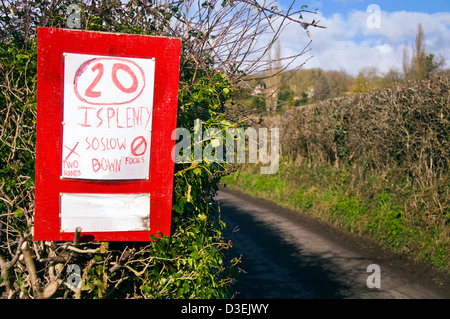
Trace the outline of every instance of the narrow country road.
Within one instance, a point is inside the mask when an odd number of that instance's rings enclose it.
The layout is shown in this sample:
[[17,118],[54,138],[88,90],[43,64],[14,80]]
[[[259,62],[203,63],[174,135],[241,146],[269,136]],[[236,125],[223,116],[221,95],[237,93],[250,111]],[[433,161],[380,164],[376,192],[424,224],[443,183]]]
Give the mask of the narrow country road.
[[[391,258],[384,253],[368,248],[350,237],[342,235],[328,227],[304,218],[299,215],[264,200],[252,198],[241,193],[221,187],[218,194],[222,219],[227,225],[227,237],[233,241],[232,254],[242,257],[241,268],[245,271],[240,276],[236,287],[238,299],[278,299],[282,298],[311,299],[327,298],[338,299],[344,298],[361,299],[427,299],[450,298],[450,291],[441,287],[449,285],[447,281],[440,287],[426,280],[425,275],[430,275],[429,271],[399,258]],[[377,264],[380,268],[379,280],[381,288],[369,288],[367,284],[368,277],[374,275],[373,270],[367,272],[367,266]]]

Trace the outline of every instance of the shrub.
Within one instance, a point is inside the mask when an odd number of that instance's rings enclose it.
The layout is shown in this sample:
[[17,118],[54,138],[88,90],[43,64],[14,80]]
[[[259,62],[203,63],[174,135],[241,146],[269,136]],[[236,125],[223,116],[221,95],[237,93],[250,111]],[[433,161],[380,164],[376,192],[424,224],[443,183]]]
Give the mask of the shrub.
[[[18,2],[13,2],[1,12],[2,23],[7,25],[8,29],[2,29],[0,52],[0,71],[4,79],[0,85],[0,132],[2,142],[0,146],[0,197],[0,234],[1,238],[0,255],[1,276],[0,291],[6,298],[48,298],[52,297],[99,298],[224,298],[231,297],[237,260],[231,260],[225,255],[230,246],[221,233],[225,225],[216,216],[217,205],[213,200],[217,183],[224,170],[207,163],[192,166],[181,164],[175,165],[172,232],[170,237],[153,238],[149,243],[84,243],[78,248],[69,250],[67,243],[32,242],[34,186],[37,52],[35,31],[38,25],[64,27],[66,22],[62,18],[70,2],[63,1],[56,4],[43,1],[35,1],[28,7],[21,7]],[[216,125],[223,120],[224,105],[230,99],[232,88],[223,74],[212,69],[195,68],[191,59],[183,55],[179,104],[179,127],[193,127],[194,119],[200,118],[208,125]],[[96,6],[84,6],[84,26],[90,30],[153,34],[163,34],[170,17],[164,16],[150,24],[150,28],[144,29],[127,18],[138,13],[132,6],[114,7],[111,2],[108,7]],[[77,280],[83,281],[81,287],[71,284]],[[197,73],[194,80],[191,73],[194,69]]]

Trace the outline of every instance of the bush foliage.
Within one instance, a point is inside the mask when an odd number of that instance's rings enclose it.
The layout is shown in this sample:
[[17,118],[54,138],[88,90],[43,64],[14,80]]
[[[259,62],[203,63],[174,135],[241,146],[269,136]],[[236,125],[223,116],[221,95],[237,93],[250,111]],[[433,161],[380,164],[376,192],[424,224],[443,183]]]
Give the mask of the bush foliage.
[[283,153],[295,160],[305,160],[313,166],[328,164],[338,168],[346,169],[352,177],[352,185],[363,197],[374,192],[364,183],[372,171],[385,178],[383,184],[372,184],[379,189],[383,186],[386,191],[394,193],[409,191],[412,196],[405,204],[406,212],[416,218],[427,219],[430,224],[440,227],[449,226],[449,169],[450,147],[450,109],[448,97],[450,86],[450,72],[439,72],[429,79],[413,84],[406,84],[355,96],[328,100],[312,105],[286,111],[283,115],[273,119],[270,125],[280,128],[286,134],[280,134]]
[[[33,213],[34,187],[37,51],[36,28],[40,26],[65,27],[70,1],[35,1],[29,2],[15,1],[1,8],[0,72],[3,78],[0,84],[0,199],[0,294],[5,298],[230,298],[233,294],[232,285],[239,260],[229,260],[226,253],[231,244],[223,237],[224,223],[218,218],[217,205],[213,200],[219,179],[224,171],[211,163],[179,164],[175,165],[171,237],[154,237],[147,243],[81,243],[76,247],[66,243],[33,241]],[[221,128],[225,103],[231,98],[232,87],[224,74],[211,68],[206,58],[201,65],[188,54],[188,37],[184,42],[181,64],[178,127],[193,128],[195,118],[202,119],[205,126],[215,126]],[[178,11],[176,6],[139,6],[132,0],[126,5],[118,5],[113,0],[99,3],[80,3],[82,28],[88,30],[122,32],[155,35],[170,35],[169,21]]]

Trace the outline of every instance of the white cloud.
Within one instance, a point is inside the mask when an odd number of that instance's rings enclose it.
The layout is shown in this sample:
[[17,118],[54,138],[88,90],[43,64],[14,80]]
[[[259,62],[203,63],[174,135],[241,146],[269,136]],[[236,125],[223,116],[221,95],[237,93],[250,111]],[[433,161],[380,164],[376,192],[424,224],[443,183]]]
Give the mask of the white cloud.
[[450,13],[445,12],[432,14],[413,12],[400,11],[389,13],[381,11],[380,28],[368,28],[367,21],[370,13],[363,11],[351,11],[347,15],[335,14],[329,17],[324,17],[320,13],[314,16],[308,17],[320,20],[320,24],[326,26],[326,29],[310,29],[311,35],[309,39],[304,30],[293,24],[289,25],[282,36],[282,48],[285,55],[301,50],[312,39],[311,51],[305,55],[305,59],[311,55],[315,56],[306,63],[305,68],[320,67],[327,70],[338,70],[343,69],[354,76],[363,68],[369,66],[376,66],[381,73],[387,72],[391,68],[401,69],[402,63],[403,48],[406,41],[409,46],[413,45],[419,22],[423,26],[425,35],[427,52],[444,55],[449,66],[450,58]]
[[376,47],[380,52],[381,53],[389,53],[393,51],[393,47],[388,44],[382,44],[384,45],[379,45]]

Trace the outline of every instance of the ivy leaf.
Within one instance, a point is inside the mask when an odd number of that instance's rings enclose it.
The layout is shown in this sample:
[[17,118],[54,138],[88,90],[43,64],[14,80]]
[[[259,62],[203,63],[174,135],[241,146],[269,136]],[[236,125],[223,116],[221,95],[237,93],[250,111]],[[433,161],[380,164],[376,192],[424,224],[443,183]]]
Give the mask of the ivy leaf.
[[23,211],[19,208],[15,210],[14,213],[14,217],[19,218],[21,218],[23,215]]
[[198,260],[200,258],[200,254],[199,256],[198,251],[193,251],[190,255],[194,260]]
[[228,127],[232,125],[229,121],[225,120],[222,120],[221,123],[222,125]]

